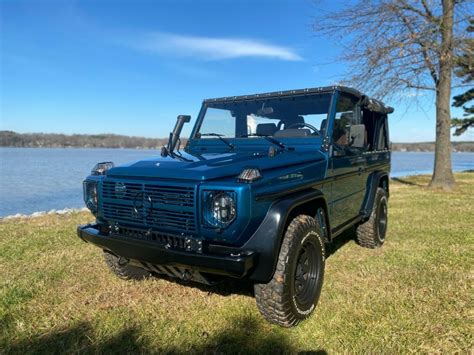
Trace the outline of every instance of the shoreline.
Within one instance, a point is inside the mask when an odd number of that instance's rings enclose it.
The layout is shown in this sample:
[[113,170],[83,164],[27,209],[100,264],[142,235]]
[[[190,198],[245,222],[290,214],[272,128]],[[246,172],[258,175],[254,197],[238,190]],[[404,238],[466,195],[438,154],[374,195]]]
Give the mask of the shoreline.
[[[87,207],[81,208],[66,208],[58,210],[54,209],[47,211],[40,211],[34,212],[30,214],[25,214],[17,213],[13,215],[8,215],[0,218],[0,222],[7,220],[16,219],[24,219],[35,218],[47,215],[69,215],[73,213],[85,212],[89,211]],[[422,173],[420,174],[407,175],[399,176],[390,176],[390,180],[397,182],[405,178],[416,176],[424,176],[431,175]],[[474,173],[474,169],[466,169],[468,170],[454,171],[454,173]]]
[[47,215],[69,215],[75,213],[90,211],[85,207],[82,208],[66,208],[58,210],[54,209],[47,211],[40,211],[34,212],[30,214],[24,214],[18,213],[13,215],[9,215],[2,217],[0,217],[0,222],[2,221],[16,219],[27,219],[41,217]]
[[[155,147],[110,147],[88,146],[23,146],[0,146],[0,148],[7,149],[37,149],[41,150],[54,149],[60,149],[71,150],[75,149],[82,150],[120,150],[141,151],[139,150],[148,151],[159,151],[163,145]],[[434,153],[434,149],[416,149],[418,148],[410,149],[403,148],[401,149],[392,149],[391,152],[404,153]],[[454,148],[451,151],[452,154],[463,153],[467,153],[474,154],[474,151],[470,150],[459,150]]]

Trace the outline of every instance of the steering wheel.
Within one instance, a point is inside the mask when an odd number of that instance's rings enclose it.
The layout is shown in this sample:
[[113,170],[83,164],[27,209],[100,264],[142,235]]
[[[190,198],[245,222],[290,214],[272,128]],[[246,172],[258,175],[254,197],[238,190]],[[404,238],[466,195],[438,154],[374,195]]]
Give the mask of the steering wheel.
[[314,131],[313,132],[312,135],[316,134],[320,134],[320,132],[317,128],[312,125],[308,123],[294,123],[287,127],[285,127],[285,129],[289,129],[293,127],[300,128],[305,127],[309,128]]

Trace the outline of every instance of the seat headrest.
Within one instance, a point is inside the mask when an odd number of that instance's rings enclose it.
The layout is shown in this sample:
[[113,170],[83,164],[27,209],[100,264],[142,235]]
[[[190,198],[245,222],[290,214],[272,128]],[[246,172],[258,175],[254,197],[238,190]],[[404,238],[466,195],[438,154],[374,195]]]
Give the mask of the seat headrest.
[[351,121],[353,119],[354,113],[351,111],[347,112],[345,112],[341,114],[340,119],[342,120]]
[[275,123],[265,123],[261,124],[258,124],[256,128],[256,134],[259,135],[264,135],[273,136],[277,130],[277,127]]
[[304,117],[299,115],[292,121],[293,124],[297,123],[301,123],[301,124],[305,123]]
[[278,127],[280,130],[281,128],[281,127],[283,124],[285,128],[290,127],[297,128],[298,126],[298,124],[304,124],[305,122],[304,117],[299,115],[298,116],[294,116],[292,117],[283,119],[279,122]]
[[305,123],[304,117],[299,115],[285,122],[285,128],[288,127],[298,128],[298,124],[302,124],[301,125]]

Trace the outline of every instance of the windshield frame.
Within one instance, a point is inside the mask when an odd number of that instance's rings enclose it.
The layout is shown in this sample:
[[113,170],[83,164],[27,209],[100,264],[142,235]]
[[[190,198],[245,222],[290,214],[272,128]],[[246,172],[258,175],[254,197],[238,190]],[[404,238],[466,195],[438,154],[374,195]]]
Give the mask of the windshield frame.
[[[327,117],[328,122],[325,130],[322,135],[306,137],[277,137],[276,139],[283,142],[287,145],[293,146],[296,145],[319,145],[321,141],[327,138],[332,122],[335,110],[335,106],[337,101],[337,90],[332,90],[332,91],[287,95],[281,98],[283,99],[287,99],[295,97],[308,97],[320,95],[331,95],[329,102]],[[209,138],[197,137],[205,117],[207,109],[216,103],[225,103],[225,100],[217,100],[213,101],[205,100],[202,105],[189,139],[188,144],[192,146],[209,145],[213,144],[219,138]],[[227,140],[232,142],[237,149],[239,145],[263,145],[268,146],[270,143],[262,137],[254,137],[250,138],[246,137],[230,137],[222,136]],[[255,101],[264,101],[272,98],[261,95],[263,96],[259,98],[245,99],[234,100],[234,102]],[[222,142],[218,142],[216,146],[220,144],[223,145]]]

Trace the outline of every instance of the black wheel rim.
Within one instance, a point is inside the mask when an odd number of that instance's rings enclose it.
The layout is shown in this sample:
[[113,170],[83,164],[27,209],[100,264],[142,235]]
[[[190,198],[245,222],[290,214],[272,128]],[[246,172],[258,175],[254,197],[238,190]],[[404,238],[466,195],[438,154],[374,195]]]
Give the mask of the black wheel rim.
[[300,250],[296,266],[294,288],[295,300],[299,308],[305,310],[310,308],[314,303],[315,298],[317,294],[317,288],[320,269],[320,258],[318,254],[316,246],[312,240],[305,241]]
[[387,204],[385,199],[382,199],[379,204],[378,209],[378,234],[381,241],[385,240],[385,236],[387,228]]

